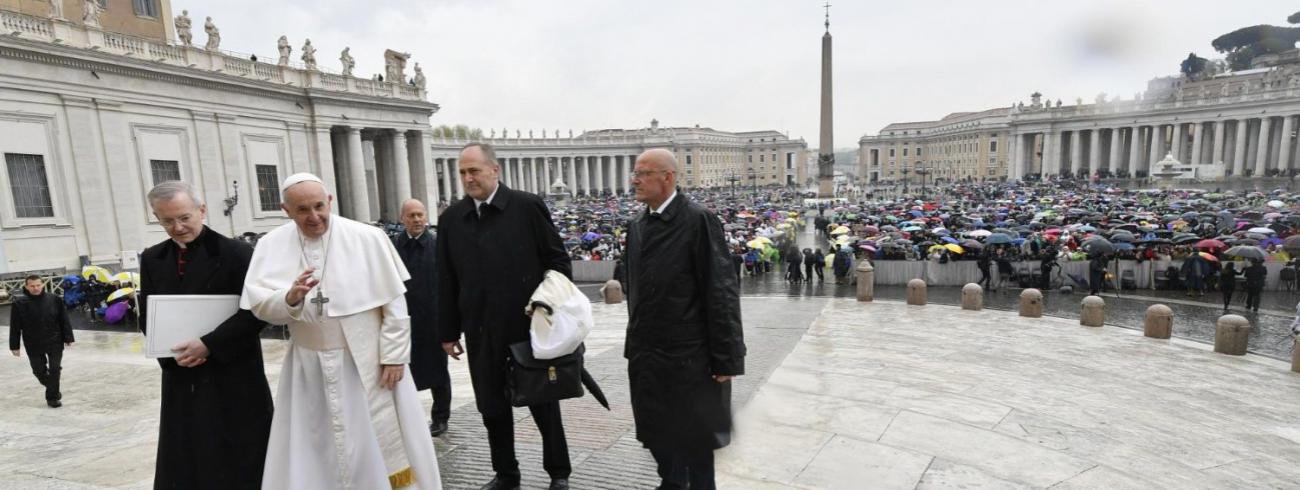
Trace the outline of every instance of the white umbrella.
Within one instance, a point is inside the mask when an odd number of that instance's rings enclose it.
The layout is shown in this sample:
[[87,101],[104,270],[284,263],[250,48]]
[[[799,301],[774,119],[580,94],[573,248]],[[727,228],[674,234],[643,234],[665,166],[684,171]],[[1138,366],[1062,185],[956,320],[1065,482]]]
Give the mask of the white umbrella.
[[1268,207],[1279,208],[1285,207],[1285,205],[1282,201],[1278,200],[1271,200],[1266,203]]
[[1246,230],[1250,233],[1275,234],[1275,230],[1265,227],[1256,227]]
[[980,230],[974,230],[967,233],[968,236],[973,237],[986,237],[992,234],[992,232],[988,230],[978,229]]

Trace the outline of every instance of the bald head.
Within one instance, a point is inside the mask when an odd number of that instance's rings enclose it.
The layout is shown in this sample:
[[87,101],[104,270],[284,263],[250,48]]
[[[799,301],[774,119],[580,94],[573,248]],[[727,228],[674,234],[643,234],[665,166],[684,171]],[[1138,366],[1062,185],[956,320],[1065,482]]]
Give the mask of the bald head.
[[427,209],[423,203],[416,199],[408,199],[402,203],[400,218],[408,234],[413,237],[418,237],[428,228],[428,214]]
[[671,151],[664,149],[652,149],[644,152],[636,159],[632,180],[635,191],[635,199],[646,204],[652,209],[659,207],[676,189],[676,174],[678,167],[675,156]]
[[659,170],[668,170],[675,173],[678,169],[678,164],[675,155],[670,151],[666,149],[652,149],[644,152],[637,158],[637,166],[640,167],[640,163],[644,160],[652,168]]

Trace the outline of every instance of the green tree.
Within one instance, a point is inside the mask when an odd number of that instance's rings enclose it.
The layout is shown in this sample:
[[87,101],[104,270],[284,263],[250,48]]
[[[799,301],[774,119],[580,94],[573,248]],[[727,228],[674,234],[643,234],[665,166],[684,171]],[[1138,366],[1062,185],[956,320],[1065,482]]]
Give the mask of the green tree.
[[[1231,69],[1235,71],[1249,69],[1254,58],[1261,55],[1278,53],[1294,49],[1296,42],[1300,40],[1300,27],[1284,27],[1269,25],[1256,25],[1238,29],[1215,38],[1210,45],[1218,52],[1227,54],[1227,60]],[[1290,24],[1300,23],[1300,11],[1286,18]]]
[[1180,68],[1181,73],[1188,79],[1195,79],[1199,77],[1201,73],[1205,70],[1208,60],[1204,58],[1199,57],[1194,53],[1189,53],[1188,57],[1181,63]]
[[478,140],[483,138],[483,131],[478,128],[471,128],[464,124],[459,124],[452,126],[444,124],[433,128],[434,135],[451,138],[470,139]]

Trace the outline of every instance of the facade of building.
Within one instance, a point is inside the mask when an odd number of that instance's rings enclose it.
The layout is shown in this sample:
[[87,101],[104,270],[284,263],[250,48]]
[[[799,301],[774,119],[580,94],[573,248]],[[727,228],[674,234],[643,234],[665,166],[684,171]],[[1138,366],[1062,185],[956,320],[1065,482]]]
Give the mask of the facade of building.
[[993,109],[980,112],[951,114],[937,121],[898,123],[888,125],[875,136],[865,136],[859,140],[858,172],[864,182],[892,181],[918,183],[925,181],[983,180],[1005,178],[1009,159],[1008,142],[1013,141],[1010,133],[1008,109]]
[[[46,2],[0,0],[0,193],[0,272],[69,267],[90,263],[131,269],[138,251],[166,238],[145,201],[146,191],[160,181],[178,179],[194,183],[208,207],[208,225],[227,235],[267,231],[287,221],[279,207],[278,182],[294,172],[318,173],[338,198],[336,208],[342,215],[367,221],[382,217],[396,217],[401,200],[410,197],[437,201],[429,119],[439,106],[429,102],[419,73],[414,84],[376,81],[324,70],[295,45],[295,62],[271,63],[220,50],[219,30],[198,20],[191,29],[145,29],[123,20],[124,32],[114,30],[114,18],[141,18],[134,9],[150,2],[106,0],[97,18],[85,18],[81,1],[64,1],[62,16]],[[155,0],[162,25],[189,24],[189,18],[171,20],[166,0]]]
[[[793,140],[776,131],[727,132],[698,127],[659,127],[658,121],[652,121],[650,127],[639,129],[605,129],[561,136],[559,132],[524,133],[517,130],[512,136],[502,129],[500,137],[494,129],[482,140],[492,144],[503,167],[503,180],[511,187],[537,193],[555,193],[555,184],[562,184],[564,192],[574,195],[592,195],[608,193],[631,193],[630,175],[637,155],[648,149],[663,148],[674,152],[680,165],[678,176],[680,186],[696,188],[746,187],[775,185],[801,187],[807,177],[802,162],[806,160],[807,146],[803,139]],[[461,149],[470,139],[460,135],[435,135],[432,152],[440,183],[441,196],[463,197],[463,190],[456,176],[456,160]]]
[[974,134],[969,131],[960,134],[988,144],[993,133],[999,135],[998,152],[1006,151],[1006,164],[993,167],[993,149],[985,145],[979,153],[988,152],[988,177],[1019,179],[1057,176],[1143,178],[1149,175],[1154,164],[1168,155],[1186,165],[1199,180],[1286,175],[1297,173],[1297,118],[1300,114],[1300,50],[1257,58],[1253,70],[1203,75],[1197,78],[1167,77],[1150,80],[1147,89],[1130,100],[1108,99],[1102,93],[1090,105],[1077,98],[1073,105],[1043,100],[1035,93],[1029,103],[967,115],[953,115],[938,122],[890,124],[877,135],[860,138],[861,171],[877,180],[902,180],[902,169],[914,173],[917,166],[933,166],[937,175],[963,176],[964,164],[932,149],[934,129],[945,120],[975,117],[976,127],[999,128]]

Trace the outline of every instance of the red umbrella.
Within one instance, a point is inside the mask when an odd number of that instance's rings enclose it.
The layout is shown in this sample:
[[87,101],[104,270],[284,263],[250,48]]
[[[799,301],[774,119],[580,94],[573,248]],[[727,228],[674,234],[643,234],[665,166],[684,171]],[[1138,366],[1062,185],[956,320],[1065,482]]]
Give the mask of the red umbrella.
[[1226,249],[1227,245],[1223,242],[1219,240],[1215,239],[1205,239],[1196,243],[1194,246],[1197,249]]
[[1218,262],[1219,258],[1212,254],[1205,252],[1199,252],[1198,254],[1203,258],[1209,261]]

